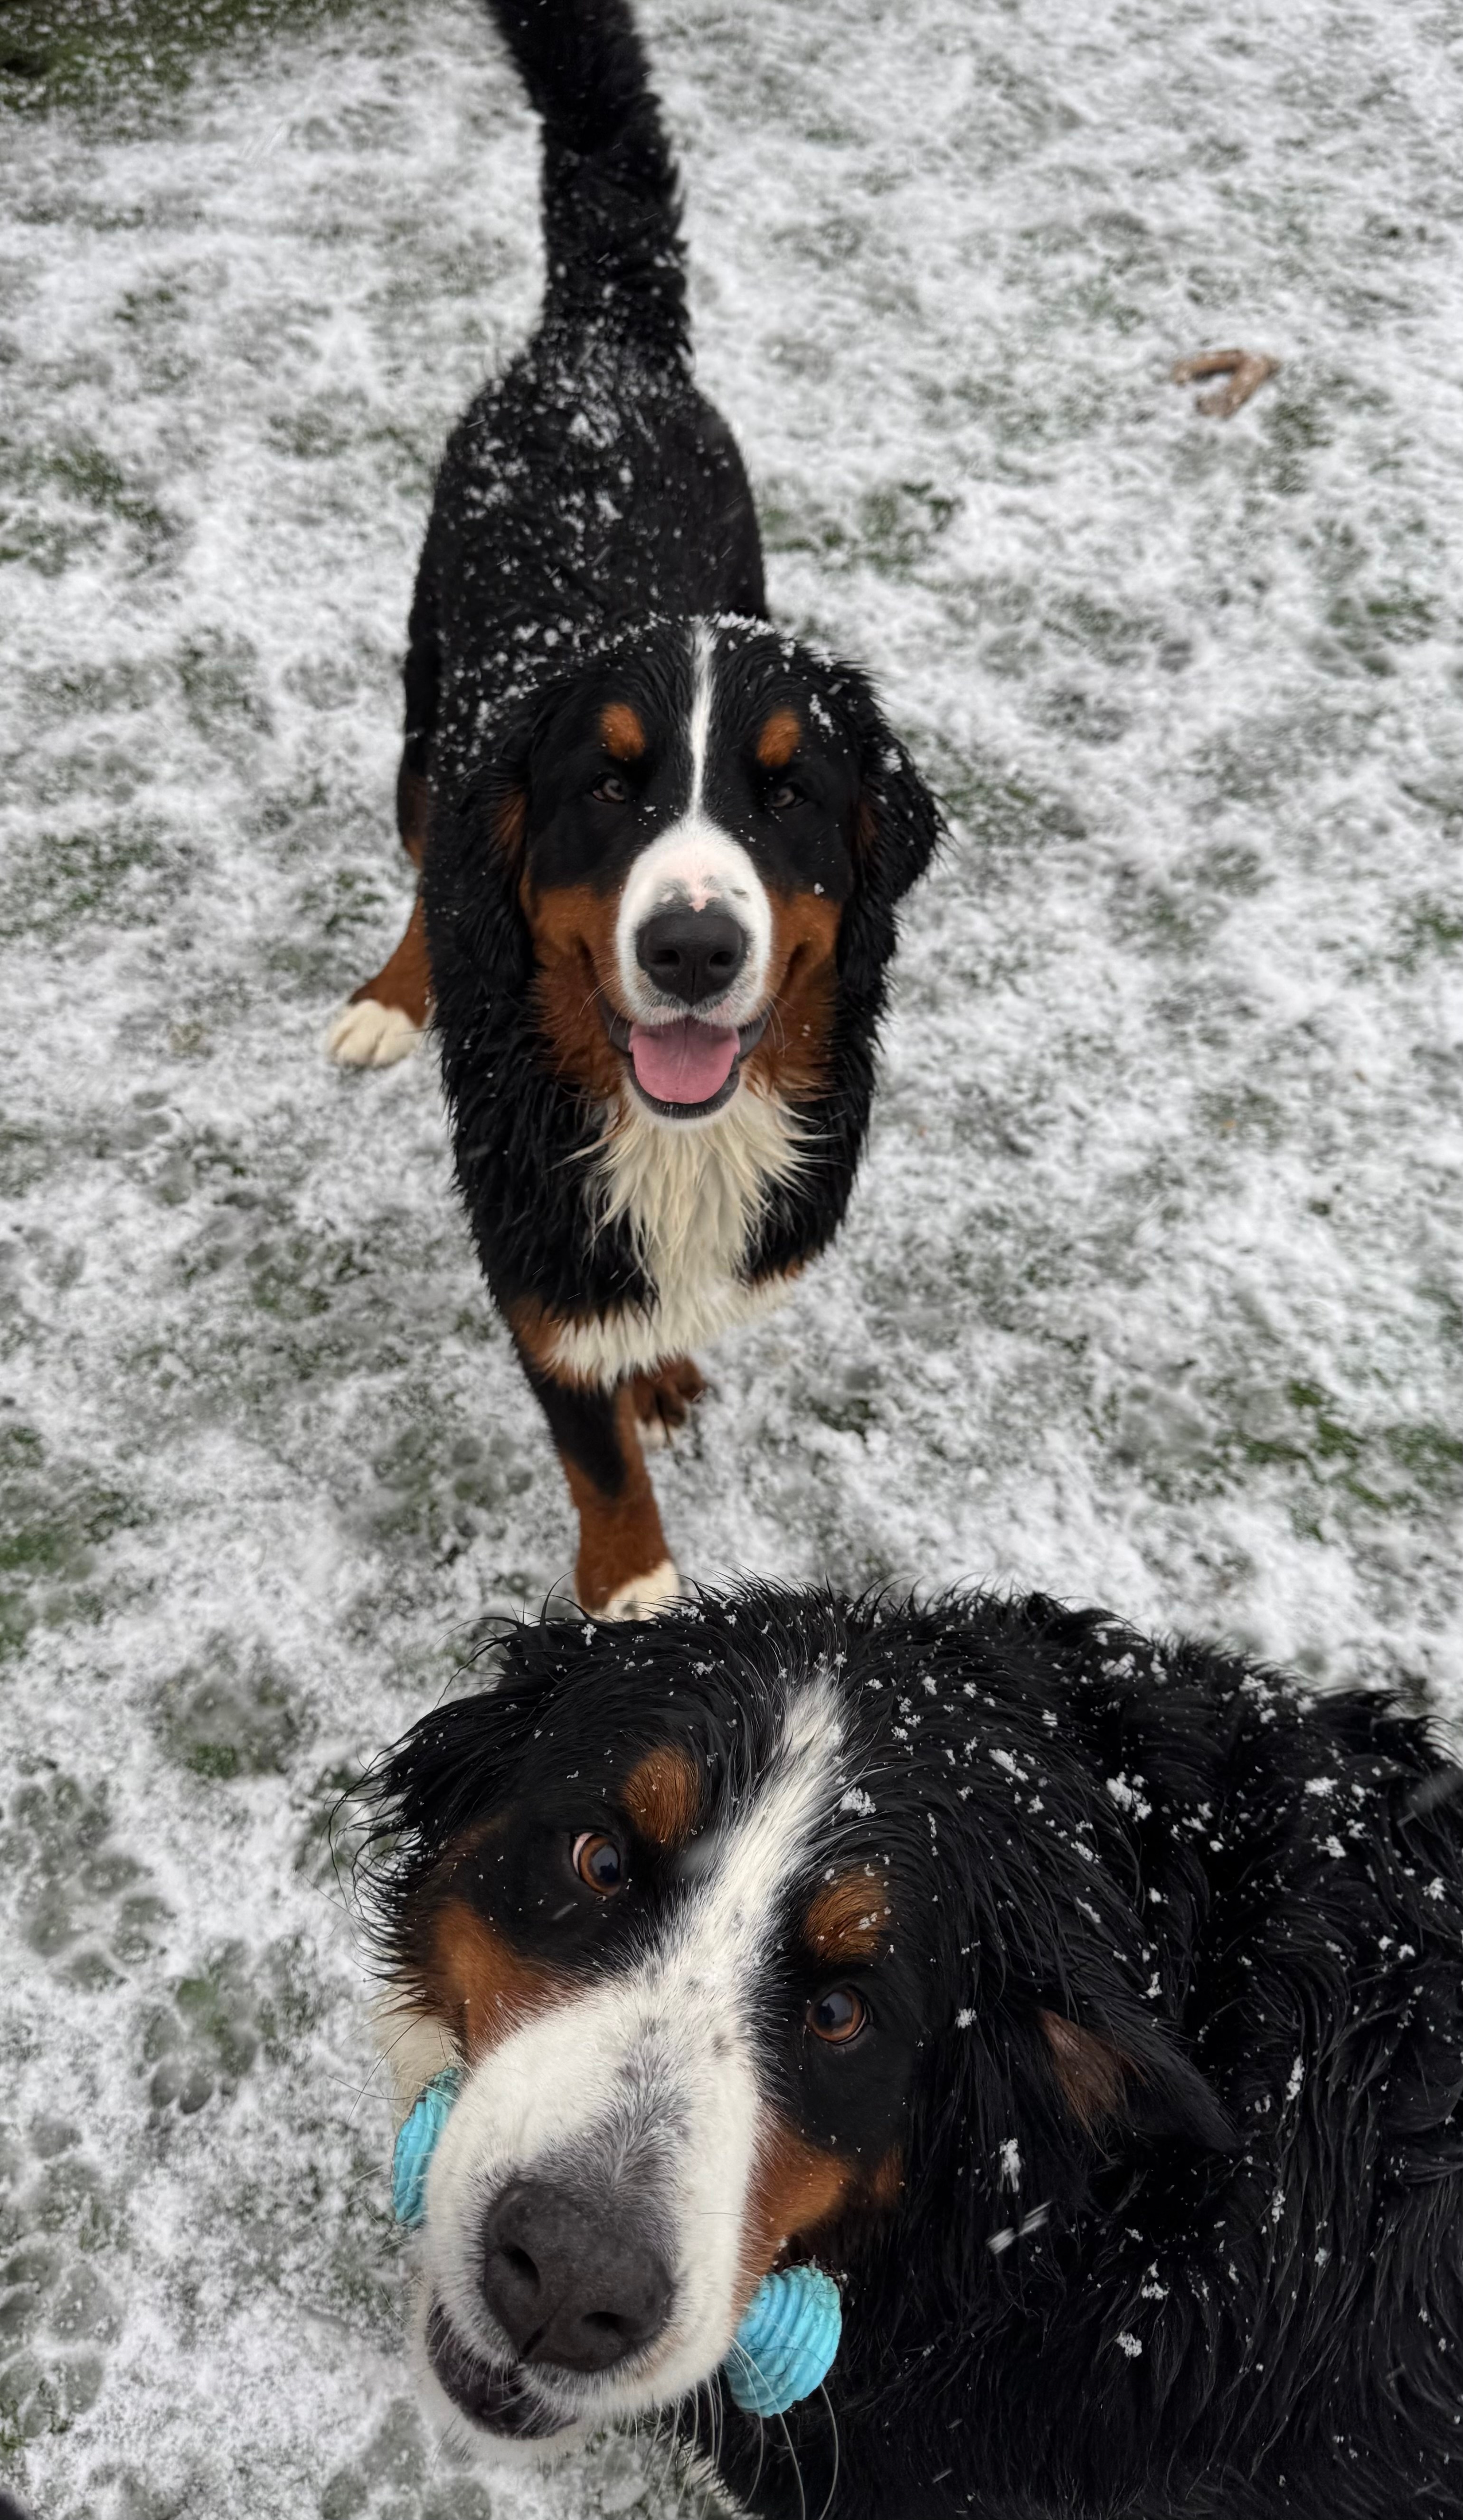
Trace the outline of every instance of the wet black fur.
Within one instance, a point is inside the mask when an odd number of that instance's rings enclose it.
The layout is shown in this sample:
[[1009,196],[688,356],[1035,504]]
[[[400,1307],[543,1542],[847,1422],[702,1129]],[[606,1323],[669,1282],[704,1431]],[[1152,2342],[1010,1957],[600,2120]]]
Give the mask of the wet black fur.
[[[971,1596],[921,1609],[754,1587],[631,1629],[521,1628],[502,1647],[499,1685],[424,1719],[377,1774],[379,1924],[388,1966],[409,1968],[415,1906],[444,1845],[489,1812],[512,1812],[511,1853],[477,1893],[517,1938],[574,1971],[612,1968],[678,1885],[649,1862],[639,1870],[641,1904],[550,1927],[535,1869],[567,1829],[614,1822],[614,1784],[643,1749],[681,1735],[711,1776],[710,1819],[733,1805],[766,1761],[784,1677],[834,1668],[848,1720],[847,1777],[861,1799],[838,1809],[790,1905],[797,1910],[829,1864],[888,1860],[896,1924],[892,1958],[837,1975],[865,1993],[871,2025],[850,2048],[815,2054],[799,2024],[814,1971],[791,1936],[772,1938],[758,2007],[769,2086],[815,2138],[878,2151],[895,2129],[907,2169],[896,2208],[817,2235],[811,2251],[844,2281],[845,2335],[826,2392],[765,2428],[720,2405],[722,2479],[755,2513],[852,2520],[1458,2520],[1463,2504],[1463,1778],[1415,1719],[1375,1694],[1310,1696],[1289,1680],[1193,1643],[1153,1643],[1100,1614]],[[1123,2061],[1121,2109],[1087,2132],[1057,2088],[1042,2009],[1078,2024]]]
[[863,807],[864,837],[844,917],[828,1088],[807,1114],[818,1142],[798,1186],[772,1194],[747,1275],[777,1273],[820,1250],[842,1220],[864,1133],[896,902],[926,862],[939,831],[937,811],[859,672],[819,659],[760,626],[766,604],[755,511],[732,436],[691,382],[674,173],[625,0],[490,0],[544,126],[544,211],[550,279],[539,333],[503,378],[484,388],[454,432],[441,469],[411,618],[404,773],[429,779],[434,798],[424,878],[430,959],[459,1177],[485,1270],[500,1303],[525,1296],[579,1315],[643,1300],[647,1291],[624,1227],[598,1233],[586,1190],[586,1160],[602,1127],[601,1114],[558,1075],[532,1007],[533,946],[518,895],[519,863],[497,834],[502,808],[519,794],[566,698],[589,672],[593,689],[669,689],[685,671],[689,616],[744,616],[723,639],[748,693],[789,687],[821,698],[853,767],[847,822]]

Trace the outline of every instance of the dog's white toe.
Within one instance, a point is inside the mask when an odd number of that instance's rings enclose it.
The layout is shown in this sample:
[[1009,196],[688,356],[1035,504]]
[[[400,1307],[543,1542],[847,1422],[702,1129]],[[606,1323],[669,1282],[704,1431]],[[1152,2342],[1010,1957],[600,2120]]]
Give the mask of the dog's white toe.
[[677,1568],[672,1560],[665,1558],[650,1570],[616,1589],[594,1617],[601,1621],[640,1619],[655,1616],[680,1595],[682,1587]]
[[388,1066],[414,1054],[422,1039],[422,1031],[404,1011],[369,998],[347,1006],[332,1019],[326,1036],[326,1053],[334,1062],[348,1066]]

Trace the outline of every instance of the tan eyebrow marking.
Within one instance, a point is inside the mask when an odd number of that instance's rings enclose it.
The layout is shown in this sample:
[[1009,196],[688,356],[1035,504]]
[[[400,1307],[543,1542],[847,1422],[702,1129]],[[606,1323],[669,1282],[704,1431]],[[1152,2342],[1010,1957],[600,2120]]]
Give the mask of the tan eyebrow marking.
[[1103,2039],[1050,2009],[1042,2008],[1037,2016],[1051,2055],[1056,2080],[1075,2117],[1086,2132],[1091,2133],[1099,2123],[1120,2113],[1125,2097],[1124,2061],[1119,2051]]
[[668,1849],[686,1844],[693,1833],[702,1804],[702,1778],[693,1756],[681,1745],[665,1744],[650,1750],[632,1771],[621,1793],[622,1806],[640,1833],[652,1843]]
[[756,748],[756,759],[765,769],[782,768],[791,758],[802,739],[802,723],[793,709],[783,707],[771,714],[762,729]]
[[627,762],[639,759],[646,748],[646,740],[643,722],[635,709],[625,701],[615,701],[606,704],[601,712],[599,726],[603,745],[613,758]]
[[873,1957],[883,1948],[892,1914],[885,1876],[870,1867],[841,1875],[820,1887],[810,1904],[805,1921],[808,1943],[820,1960],[839,1960]]

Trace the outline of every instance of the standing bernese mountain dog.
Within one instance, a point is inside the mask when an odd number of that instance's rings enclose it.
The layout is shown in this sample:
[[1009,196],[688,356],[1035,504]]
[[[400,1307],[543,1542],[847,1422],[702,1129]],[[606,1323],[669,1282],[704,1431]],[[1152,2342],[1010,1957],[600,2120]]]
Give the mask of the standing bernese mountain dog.
[[777,1301],[842,1222],[867,1124],[874,1046],[899,898],[924,868],[940,831],[938,812],[864,678],[768,627],[756,514],[732,433],[692,385],[674,168],[625,0],[491,0],[543,127],[547,290],[539,333],[503,379],[483,389],[454,432],[442,465],[411,613],[398,825],[422,879],[405,939],[332,1028],[337,1059],[380,1063],[412,1047],[434,1005],[461,1185],[488,1281],[547,1416],[580,1517],[577,1598],[601,1617],[653,1609],[678,1590],[642,1450],[679,1424],[704,1385],[688,1350]]
[[[1459,2520],[1463,2504],[1463,1774],[1385,1696],[1309,1694],[1280,1676],[1196,1644],[1156,1644],[1102,1614],[973,1595],[920,1608],[757,1587],[686,1604],[642,1629],[525,1625],[500,1646],[496,1686],[424,1717],[375,1777],[385,2032],[402,2113],[444,2067],[461,2082],[425,2180],[417,2331],[425,2391],[451,2432],[496,2456],[548,2456],[609,2420],[673,2409],[683,2441],[698,2437],[735,2508],[800,2520]],[[822,2390],[765,2427],[725,2401],[720,2370],[748,2301],[771,2270],[814,2261],[842,2287],[843,2341]]]

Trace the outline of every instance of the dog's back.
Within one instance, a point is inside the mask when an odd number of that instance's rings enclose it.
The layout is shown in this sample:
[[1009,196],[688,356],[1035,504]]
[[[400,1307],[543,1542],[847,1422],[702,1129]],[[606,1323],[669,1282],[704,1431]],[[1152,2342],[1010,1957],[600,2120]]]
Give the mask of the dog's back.
[[452,434],[441,468],[412,612],[408,690],[421,771],[446,788],[465,766],[487,714],[625,628],[657,616],[765,612],[761,553],[750,491],[731,429],[692,385],[676,174],[626,0],[491,0],[492,12],[542,124],[546,290],[539,331],[505,376],[485,385]]

